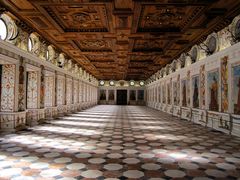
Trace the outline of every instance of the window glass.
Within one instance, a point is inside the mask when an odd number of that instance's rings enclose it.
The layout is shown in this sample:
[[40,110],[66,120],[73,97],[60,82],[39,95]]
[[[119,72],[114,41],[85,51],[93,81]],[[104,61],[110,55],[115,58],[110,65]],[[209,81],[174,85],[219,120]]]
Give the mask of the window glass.
[[0,20],[0,39],[5,40],[7,36],[7,27],[5,22],[1,19]]
[[28,51],[30,51],[31,53],[33,45],[32,40],[29,36],[28,41]]

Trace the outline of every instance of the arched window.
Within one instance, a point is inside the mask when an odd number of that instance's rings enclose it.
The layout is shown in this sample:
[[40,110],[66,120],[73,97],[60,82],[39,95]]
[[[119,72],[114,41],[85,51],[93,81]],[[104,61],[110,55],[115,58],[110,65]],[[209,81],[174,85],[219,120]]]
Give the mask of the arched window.
[[18,33],[18,29],[14,21],[11,17],[4,13],[0,15],[0,39],[5,40],[9,42],[13,40],[17,37]]
[[49,50],[47,48],[46,55],[46,60],[49,60]]
[[29,35],[28,42],[28,51],[31,52],[33,47],[33,42],[31,37]]
[[4,20],[0,18],[0,38],[1,40],[5,40],[7,37],[7,30],[8,32],[7,26]]

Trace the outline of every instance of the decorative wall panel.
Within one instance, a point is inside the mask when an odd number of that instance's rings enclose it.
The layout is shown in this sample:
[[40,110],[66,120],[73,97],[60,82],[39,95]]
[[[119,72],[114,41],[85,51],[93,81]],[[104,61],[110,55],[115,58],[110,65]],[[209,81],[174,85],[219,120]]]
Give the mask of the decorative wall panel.
[[221,59],[221,111],[224,112],[228,112],[228,104],[229,106],[228,97],[228,56],[226,56]]
[[144,100],[144,90],[138,90],[138,100]]
[[190,76],[190,71],[188,71],[187,74],[187,83],[186,87],[187,91],[186,95],[187,97],[187,107],[190,107],[190,87],[191,89],[190,80],[191,77]]
[[136,91],[134,90],[130,90],[130,99],[131,101],[135,101],[136,99]]
[[65,77],[63,76],[58,76],[57,79],[57,105],[61,105],[65,104],[65,98],[64,100],[65,94]]
[[19,83],[18,98],[18,111],[24,111],[25,109],[25,68],[22,60],[20,61],[19,70]]
[[182,81],[182,106],[186,107],[187,105],[187,88],[186,90],[187,86],[186,88],[187,84],[187,80],[185,79],[183,80]]
[[74,90],[73,89],[74,93],[73,97],[74,99],[73,100],[74,104],[78,103],[78,91],[79,85],[77,80],[74,80],[73,86]]
[[68,78],[66,80],[66,104],[72,104],[72,85],[73,87],[72,83],[72,79]]
[[164,105],[166,102],[166,84],[163,84],[162,89],[162,93],[163,101]]
[[161,102],[161,86],[162,85],[158,86],[158,94],[159,100],[158,98],[160,104]]
[[40,86],[40,108],[44,108],[44,104],[45,94],[44,96],[45,92],[45,70],[43,65],[41,65],[41,71]]
[[206,105],[205,100],[205,65],[201,65],[203,66],[200,66],[200,105],[203,110],[205,107],[205,103]]
[[233,99],[232,100],[233,104],[234,114],[240,114],[240,65],[237,65],[233,67],[232,71],[233,77],[233,82],[232,80],[233,85],[232,90],[233,88],[233,97],[232,95]]
[[100,90],[100,100],[106,100],[106,90]]
[[79,93],[78,91],[79,95],[79,102],[82,102],[82,87],[81,89],[82,85],[82,82],[80,80],[79,85]]
[[38,72],[34,71],[29,71],[31,72],[28,72],[27,90],[27,108],[30,109],[34,109],[38,108]]
[[176,97],[177,101],[177,104],[175,105],[179,105],[180,103],[180,75],[178,75],[177,80],[177,91],[176,89],[177,93],[177,99]]
[[177,89],[177,83],[175,80],[173,83],[173,101],[174,105],[178,105],[177,102],[177,91],[179,91],[179,89]]
[[14,96],[15,80],[15,65],[10,65],[10,64],[8,65],[2,65],[2,85],[1,102],[1,111],[7,111],[5,112],[14,111],[14,100],[15,94]]
[[54,106],[53,102],[54,98],[54,78],[55,80],[54,76],[46,76],[45,79],[45,107],[52,107]]
[[108,93],[108,99],[109,101],[113,101],[114,99],[114,90],[109,90]]

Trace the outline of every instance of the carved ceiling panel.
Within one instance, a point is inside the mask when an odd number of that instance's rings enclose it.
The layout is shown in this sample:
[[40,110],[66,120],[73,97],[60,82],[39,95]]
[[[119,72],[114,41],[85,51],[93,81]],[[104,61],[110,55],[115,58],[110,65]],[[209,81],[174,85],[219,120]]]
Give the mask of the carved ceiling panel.
[[65,32],[107,32],[108,30],[107,18],[106,13],[106,7],[103,5],[78,5],[72,4],[74,5],[68,4],[70,5],[62,6],[64,5],[58,6],[43,6],[43,7],[46,11]]
[[85,52],[96,51],[105,52],[109,52],[113,51],[111,49],[111,42],[104,40],[94,40],[86,39],[88,40],[84,39],[86,40],[82,40],[76,41],[74,39],[75,44],[78,46],[81,51]]
[[229,24],[236,15],[240,14],[240,1],[232,0],[135,0],[1,0],[0,4],[18,18],[18,24],[25,24],[28,29],[35,31],[50,44],[52,44],[56,47],[57,51],[65,53],[68,59],[72,59],[84,69],[100,79],[113,79],[117,80],[122,79],[128,80],[133,79],[138,80],[147,79],[154,73],[175,59],[177,59],[183,52],[187,52],[193,45],[201,43],[208,35],[221,29]]
[[164,5],[146,5],[142,6],[142,7],[139,24],[138,31],[143,32],[147,31],[148,32],[156,31],[167,32],[179,32],[192,21],[189,21],[199,14],[204,7],[205,6],[182,6],[170,5],[166,4]]

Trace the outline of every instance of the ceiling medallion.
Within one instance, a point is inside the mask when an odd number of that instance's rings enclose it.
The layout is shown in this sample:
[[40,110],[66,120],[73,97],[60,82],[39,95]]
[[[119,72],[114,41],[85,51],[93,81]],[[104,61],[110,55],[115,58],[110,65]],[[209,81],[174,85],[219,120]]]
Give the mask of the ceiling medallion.
[[78,14],[73,14],[73,16],[72,16],[74,20],[80,22],[81,23],[85,23],[89,21],[90,21],[90,16],[88,14],[84,13],[76,13]]

